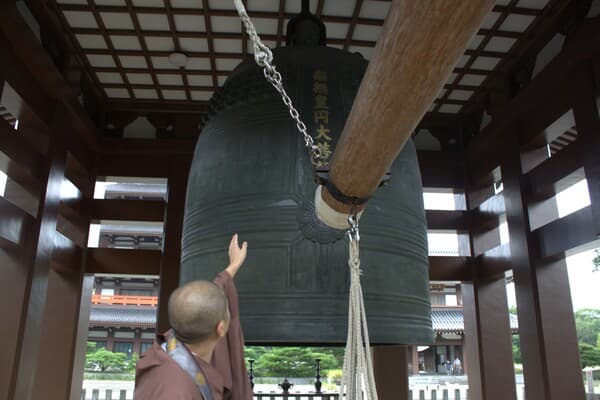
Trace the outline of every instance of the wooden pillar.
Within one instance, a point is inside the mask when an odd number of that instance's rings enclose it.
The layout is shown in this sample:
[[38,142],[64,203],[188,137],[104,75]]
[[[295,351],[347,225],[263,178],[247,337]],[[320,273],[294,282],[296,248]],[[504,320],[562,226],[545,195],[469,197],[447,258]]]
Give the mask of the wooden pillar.
[[[469,363],[466,356],[465,345],[465,341],[464,330],[463,333],[461,340],[461,344],[457,346],[455,346],[455,354],[457,354],[458,353],[457,348],[460,347],[460,351],[462,363],[463,374],[468,375],[469,373]],[[464,322],[464,317],[463,320]]]
[[[60,189],[63,178],[66,159],[66,149],[59,143],[52,143],[48,153],[49,166],[42,197],[39,202],[37,222],[27,241],[31,247],[29,251],[29,263],[31,267],[27,280],[25,307],[25,313],[22,317],[23,323],[20,334],[21,343],[17,348],[17,362],[13,368],[14,380],[14,390],[9,393],[8,399],[28,400],[32,398],[34,379],[34,371],[36,371],[40,346],[42,324],[48,288],[48,276],[53,255],[58,211],[60,200]],[[61,125],[60,113],[56,113],[54,122],[58,129]]]
[[[74,256],[58,268],[54,263],[48,274],[48,286],[43,319],[37,365],[34,376],[34,386],[32,398],[41,400],[50,399],[69,399],[72,389],[78,389],[71,386],[74,373],[75,357],[78,356],[77,363],[81,364],[81,348],[85,352],[85,342],[87,338],[87,326],[84,327],[86,335],[83,344],[77,342],[83,338],[80,325],[80,318],[85,321],[89,321],[89,315],[80,315],[80,309],[89,310],[82,302],[90,301],[90,294],[82,292],[85,270],[85,251],[68,239],[63,237],[62,242],[70,246],[66,251],[71,251]],[[85,187],[91,189],[82,195],[81,201],[91,200],[96,176],[87,172]],[[87,243],[90,222],[91,218],[89,214],[81,216],[87,226],[84,234],[83,243]],[[63,141],[62,133],[68,125],[68,120],[63,122],[60,136],[53,138],[57,141]],[[81,384],[83,369],[80,369],[81,377],[74,383]],[[60,233],[54,233],[60,238]]]
[[464,364],[469,366],[468,376],[470,400],[516,400],[516,393],[508,308],[507,304],[505,283],[503,278],[486,281],[476,278],[471,282],[465,282],[462,286],[465,333],[465,351],[463,352]]
[[510,237],[511,258],[516,291],[521,347],[523,361],[526,396],[527,400],[560,400],[568,398],[584,398],[584,394],[579,362],[577,342],[566,264],[564,260],[546,261],[535,261],[535,254],[540,250],[531,233],[526,201],[523,196],[527,189],[522,178],[522,169],[519,144],[515,134],[506,136],[506,148],[501,166],[507,219]]
[[407,345],[383,345],[373,347],[373,361],[374,375],[376,383],[378,396],[379,400],[407,400],[409,388],[408,375],[408,366]]
[[412,369],[409,373],[416,375],[420,374],[419,373],[419,363],[418,346],[416,345],[411,345],[410,347],[411,351]]
[[41,337],[36,370],[34,376],[34,385],[32,399],[66,399],[70,397],[73,362],[76,350],[77,328],[78,328],[81,292],[83,275],[79,267],[74,267],[73,272],[50,270],[48,278],[48,290],[46,300],[45,312],[41,329]]
[[26,292],[28,271],[27,265],[24,261],[24,255],[22,249],[12,249],[0,248],[0,265],[2,265],[2,279],[0,279],[0,313],[4,321],[0,334],[1,342],[4,348],[0,353],[0,399],[10,399],[9,394],[14,391],[14,371],[16,359],[20,345],[24,302],[27,300]]
[[594,224],[596,235],[600,236],[600,124],[600,119],[598,113],[598,108],[600,104],[599,97],[597,92],[598,88],[594,87],[593,72],[592,65],[587,65],[577,77],[576,82],[577,87],[576,94],[573,99],[574,103],[573,110],[578,133],[578,141],[582,142],[584,151],[583,164],[590,198],[593,221],[589,221]]
[[179,286],[179,278],[181,251],[181,245],[183,221],[188,176],[191,162],[191,156],[184,155],[175,157],[171,160],[168,178],[168,194],[167,205],[165,209],[164,235],[163,242],[163,250],[160,269],[160,279],[159,298],[157,324],[157,332],[163,332],[169,329],[167,306],[169,295]]
[[[78,324],[77,328],[72,369],[70,394],[68,398],[71,400],[81,400],[82,396],[83,377],[85,366],[85,355],[86,355],[91,307],[91,299],[94,286],[94,276],[90,274],[85,274],[82,284],[82,294],[80,299]],[[85,266],[85,257],[84,264]]]
[[[0,399],[9,399],[14,397],[15,383],[25,321],[32,267],[40,225],[37,219],[28,215],[24,211],[23,197],[15,196],[11,198],[5,194],[0,200],[0,232],[13,237],[13,243],[4,240],[0,241],[0,267],[2,274],[0,281],[0,314],[5,322],[0,330],[0,340],[4,349],[0,353]],[[0,149],[10,160],[5,171],[9,178],[23,184],[27,182],[36,187],[36,191],[45,192],[48,170],[44,158],[34,150],[22,136],[15,134],[10,125],[3,120],[0,120]],[[0,95],[4,84],[3,74],[7,67],[3,61],[0,65]],[[0,56],[6,57],[4,50],[0,45]],[[40,166],[38,173],[33,173],[35,166]],[[37,204],[32,214],[38,215]],[[11,181],[7,185],[10,190]],[[22,188],[20,194],[25,194]]]

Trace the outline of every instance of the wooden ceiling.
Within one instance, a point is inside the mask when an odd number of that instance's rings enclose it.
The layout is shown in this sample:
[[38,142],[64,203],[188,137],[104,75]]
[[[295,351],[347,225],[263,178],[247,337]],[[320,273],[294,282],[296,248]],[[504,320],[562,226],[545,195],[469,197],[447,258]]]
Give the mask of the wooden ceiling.
[[[101,91],[101,100],[109,110],[143,113],[162,111],[203,112],[206,103],[235,67],[253,51],[230,0],[48,0],[49,9],[60,21],[88,77]],[[434,114],[464,114],[479,96],[493,76],[506,65],[514,62],[520,46],[529,41],[539,27],[557,12],[553,8],[560,0],[497,0],[496,4],[459,60],[453,73],[429,111]],[[329,46],[361,53],[367,60],[371,57],[389,7],[389,1],[359,0],[311,0],[311,9],[326,25]],[[246,7],[266,45],[273,47],[284,45],[286,23],[300,11],[300,0],[246,0]],[[187,66],[179,68],[170,63],[168,57],[172,52],[182,52],[188,56]]]

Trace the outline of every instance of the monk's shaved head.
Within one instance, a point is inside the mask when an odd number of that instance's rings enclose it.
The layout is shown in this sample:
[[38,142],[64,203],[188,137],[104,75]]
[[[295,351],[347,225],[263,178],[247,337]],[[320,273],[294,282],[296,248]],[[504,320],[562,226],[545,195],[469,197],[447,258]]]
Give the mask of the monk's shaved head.
[[226,321],[228,324],[228,307],[227,300],[222,290],[212,282],[204,281],[193,281],[182,286],[177,289],[171,294],[168,305],[169,321],[176,337],[181,341],[185,343],[194,343],[203,341],[211,337],[215,333],[215,328],[220,321]]

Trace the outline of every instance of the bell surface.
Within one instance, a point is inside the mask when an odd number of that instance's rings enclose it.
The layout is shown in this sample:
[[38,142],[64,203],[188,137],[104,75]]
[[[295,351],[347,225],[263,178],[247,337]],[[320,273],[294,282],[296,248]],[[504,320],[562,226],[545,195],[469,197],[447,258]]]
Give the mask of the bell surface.
[[[181,284],[198,279],[210,280],[228,264],[227,246],[233,233],[239,233],[241,241],[249,241],[248,258],[235,279],[239,291],[241,320],[246,342],[260,344],[306,343],[341,344],[346,342],[349,280],[347,239],[344,232],[329,228],[316,219],[314,208],[314,171],[302,137],[277,91],[266,82],[261,70],[250,60],[239,65],[210,103],[210,113],[198,140],[189,177],[182,244]],[[368,204],[360,221],[362,280],[371,343],[424,344],[433,342],[429,298],[427,236],[421,182],[414,144],[410,140],[391,167],[391,180],[387,186],[379,188]],[[326,153],[331,154],[340,135],[368,63],[362,56],[333,48],[305,46],[273,49],[274,63],[282,74],[284,85],[315,141]]]

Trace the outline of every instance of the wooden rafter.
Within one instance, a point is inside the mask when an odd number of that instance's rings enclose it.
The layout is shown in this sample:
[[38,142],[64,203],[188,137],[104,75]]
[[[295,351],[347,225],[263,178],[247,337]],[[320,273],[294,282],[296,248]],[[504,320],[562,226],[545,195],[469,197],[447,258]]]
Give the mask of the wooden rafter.
[[[113,106],[131,103],[127,109],[135,111],[135,104],[156,103],[180,104],[187,109],[199,99],[207,99],[220,85],[221,77],[229,75],[233,61],[222,63],[218,60],[244,60],[251,51],[247,35],[242,25],[238,25],[242,29],[221,29],[214,18],[238,18],[236,9],[218,9],[207,0],[203,0],[198,8],[176,8],[171,0],[164,0],[164,7],[136,6],[132,0],[127,0],[124,5],[98,5],[92,0],[87,4],[56,4],[55,9],[76,46],[77,55],[86,63],[86,71],[97,86],[113,92],[105,101]],[[492,11],[500,14],[493,26],[479,29],[477,35],[484,37],[477,47],[463,52],[469,61],[454,70],[455,74],[445,85],[445,89],[430,111],[463,114],[478,97],[480,90],[494,73],[495,68],[485,69],[477,67],[478,56],[496,59],[503,63],[513,57],[511,52],[488,44],[495,38],[520,42],[526,35],[531,37],[533,22],[525,33],[504,28],[503,22],[511,15],[537,18],[546,15],[546,10],[519,6],[516,0],[507,5],[496,5]],[[335,15],[335,7],[326,2],[331,0],[318,0],[313,11],[326,24],[346,25],[346,35],[328,38],[328,45],[346,49],[352,48],[369,54],[376,44],[376,38],[372,30],[362,30],[360,35],[355,34],[360,27],[381,27],[384,21],[383,16],[375,17],[366,10],[367,4],[360,0],[353,3],[352,14]],[[286,21],[294,16],[285,0],[279,0],[276,9],[270,10],[260,9],[248,10],[250,17],[263,24],[275,23],[269,32],[259,29],[261,38],[271,45],[281,46],[284,42]],[[173,52],[183,52],[196,63],[193,68],[176,68],[156,62],[157,57],[165,60]],[[92,11],[99,27],[82,25],[70,26],[64,13],[86,13]],[[103,13],[115,13],[129,16],[134,26],[104,27],[102,19]],[[134,36],[140,43],[141,50],[115,49],[110,40],[115,36]],[[89,46],[82,48],[74,35],[101,35],[107,43],[107,48]],[[204,29],[192,29],[180,27],[178,17],[195,17],[204,22]],[[148,65],[144,68],[122,65],[119,59],[123,56],[143,57]],[[103,56],[110,55],[115,61],[115,66],[90,65],[87,56]],[[149,47],[150,38],[170,38],[174,44],[172,49]],[[141,14],[147,17],[165,19],[162,26],[140,26]],[[118,73],[122,78],[122,83],[107,80],[100,82],[97,73]],[[181,84],[161,83],[157,74],[179,75]],[[135,95],[136,90],[156,90],[159,99],[140,98]],[[134,83],[127,79],[128,74],[149,74],[151,81]],[[185,48],[183,41],[192,41],[196,39],[206,40],[206,48]],[[163,90],[181,92],[177,100],[165,97]],[[194,84],[199,79],[190,79],[196,76],[210,77],[212,84],[206,82]],[[237,49],[222,46],[222,42],[239,42]],[[123,90],[127,90],[129,99],[117,98]],[[461,83],[462,78],[468,75],[471,80]]]

